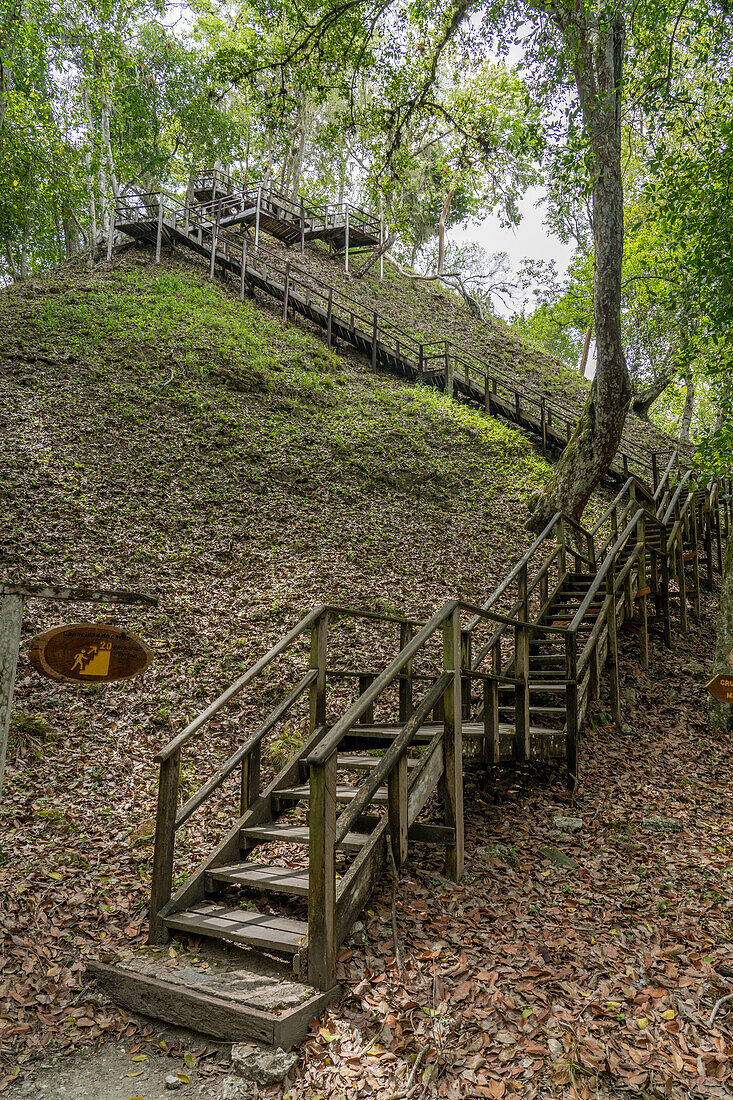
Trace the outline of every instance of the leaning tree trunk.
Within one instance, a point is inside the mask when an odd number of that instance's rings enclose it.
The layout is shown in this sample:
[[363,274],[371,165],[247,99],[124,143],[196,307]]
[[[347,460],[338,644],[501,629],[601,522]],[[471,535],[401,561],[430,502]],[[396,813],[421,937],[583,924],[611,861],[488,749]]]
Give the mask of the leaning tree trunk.
[[539,496],[532,503],[528,527],[540,531],[557,511],[564,511],[579,521],[587,502],[609,468],[619,446],[630,401],[630,384],[622,343],[621,316],[621,283],[623,252],[623,189],[621,167],[621,99],[625,31],[623,18],[618,12],[586,17],[581,7],[554,5],[553,17],[571,53],[589,147],[588,166],[592,182],[594,254],[594,313],[597,365],[590,396],[574,433]]
[[593,325],[592,320],[587,327],[584,339],[584,343],[579,366],[579,373],[581,377],[585,377],[586,370],[588,361],[591,341],[592,337]]
[[672,383],[672,374],[666,371],[655,379],[649,387],[632,398],[632,406],[634,413],[642,419],[648,420],[648,415],[651,408],[658,399]]

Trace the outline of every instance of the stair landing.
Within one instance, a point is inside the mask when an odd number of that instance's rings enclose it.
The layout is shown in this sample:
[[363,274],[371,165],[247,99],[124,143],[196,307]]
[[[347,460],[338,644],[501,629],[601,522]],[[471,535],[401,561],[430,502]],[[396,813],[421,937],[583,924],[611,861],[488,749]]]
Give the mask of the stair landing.
[[183,950],[175,944],[176,957],[170,954],[170,945],[155,947],[148,946],[122,953],[111,963],[91,962],[87,972],[116,1003],[131,1011],[228,1041],[255,1041],[287,1049],[306,1035],[311,1021],[322,1014],[328,1005],[340,995],[339,986],[324,993],[293,978],[291,966],[259,954],[205,940],[197,953]]

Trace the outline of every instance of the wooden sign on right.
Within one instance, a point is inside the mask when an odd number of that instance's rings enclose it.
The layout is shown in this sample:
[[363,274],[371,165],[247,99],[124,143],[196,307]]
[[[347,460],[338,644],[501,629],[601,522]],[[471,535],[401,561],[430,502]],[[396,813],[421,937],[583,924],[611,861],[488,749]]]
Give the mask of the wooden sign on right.
[[715,677],[706,685],[707,689],[717,701],[723,704],[733,704],[733,675],[720,675]]

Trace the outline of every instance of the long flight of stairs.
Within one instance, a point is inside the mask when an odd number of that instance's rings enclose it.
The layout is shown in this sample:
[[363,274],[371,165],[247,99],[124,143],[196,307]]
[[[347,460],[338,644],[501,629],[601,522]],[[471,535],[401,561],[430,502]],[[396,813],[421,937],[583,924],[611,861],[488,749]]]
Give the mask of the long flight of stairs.
[[[630,473],[603,521],[590,533],[559,513],[509,577],[521,584],[514,606],[506,583],[480,608],[450,600],[427,624],[343,608],[316,608],[156,757],[161,767],[151,910],[151,940],[164,954],[91,968],[119,1002],[227,1038],[260,1038],[286,1047],[303,1035],[310,1019],[338,994],[335,954],[391,859],[399,870],[409,845],[429,843],[445,847],[447,872],[460,879],[463,865],[462,775],[465,760],[483,767],[565,757],[570,783],[577,782],[579,727],[608,655],[617,666],[616,629],[626,620],[646,638],[648,596],[668,638],[670,586],[676,568],[681,626],[686,626],[686,565],[692,568],[693,603],[699,602],[700,558],[712,583],[714,535],[720,564],[721,514],[727,536],[731,513],[729,481],[722,504],[714,486],[683,491],[671,460],[658,486]],[[138,239],[178,241],[254,285],[281,294],[285,313],[295,302],[303,315],[327,329],[329,342],[340,333],[377,363],[413,364],[417,377],[430,378],[430,357],[404,335],[378,343],[376,314],[372,336],[344,311],[334,313],[332,292],[317,299],[313,288],[274,281],[260,257],[250,263],[243,241],[239,258],[231,250],[217,251],[228,219],[240,225],[279,217],[295,241],[295,211],[283,207],[278,197],[235,193],[215,178],[199,187],[197,211],[165,217],[161,204],[119,225]],[[249,687],[301,635],[310,635],[310,665],[303,679],[209,781],[181,807],[178,796],[181,751],[233,695]],[[237,768],[241,768],[241,800],[223,839],[174,892],[172,888],[175,833]],[[400,626],[400,653],[385,669],[332,671],[326,639],[330,618],[347,616]],[[260,744],[270,731],[307,697],[310,736],[268,786],[260,790]],[[546,443],[556,430],[543,404],[539,417],[524,412],[519,395],[508,406],[486,374],[480,398]],[[358,679],[358,699],[343,713],[327,721],[327,684],[337,674]],[[194,961],[173,980],[163,946],[171,936],[195,944]],[[216,944],[226,952],[225,978],[203,979],[195,963]],[[413,682],[413,662],[442,637],[442,664]],[[467,368],[461,383],[465,397],[477,383]],[[383,700],[394,685],[399,687],[388,718]],[[278,1007],[277,991],[286,989],[285,1004]]]

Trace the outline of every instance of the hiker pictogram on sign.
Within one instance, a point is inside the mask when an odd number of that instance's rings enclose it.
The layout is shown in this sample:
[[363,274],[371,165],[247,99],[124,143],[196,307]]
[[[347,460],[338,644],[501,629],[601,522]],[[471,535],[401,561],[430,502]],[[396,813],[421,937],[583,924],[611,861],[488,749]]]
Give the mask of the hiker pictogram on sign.
[[102,641],[99,646],[93,645],[85,649],[80,650],[75,656],[71,671],[72,673],[77,672],[82,676],[99,676],[106,677],[109,673],[110,660],[112,648],[111,642]]

